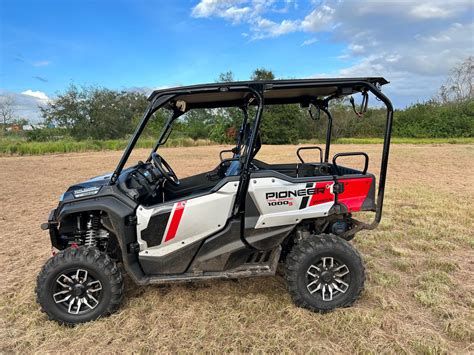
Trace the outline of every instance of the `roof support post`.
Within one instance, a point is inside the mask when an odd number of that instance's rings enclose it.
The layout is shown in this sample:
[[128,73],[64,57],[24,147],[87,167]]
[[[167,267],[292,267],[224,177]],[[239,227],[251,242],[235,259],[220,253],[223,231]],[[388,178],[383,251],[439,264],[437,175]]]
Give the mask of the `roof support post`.
[[[261,119],[264,107],[264,102],[262,93],[251,86],[247,89],[253,94],[257,101],[258,107],[256,112],[248,149],[241,168],[241,174],[240,178],[239,185],[234,206],[234,215],[245,211],[245,200],[248,188],[250,177],[250,166],[252,155],[255,145],[257,139],[257,135],[259,130]],[[260,88],[260,90],[263,91],[263,87]]]
[[329,155],[331,142],[332,134],[333,119],[332,115],[329,110],[326,102],[325,101],[325,105],[321,105],[320,108],[327,116],[328,120],[328,123],[326,135],[326,142],[324,158],[324,163],[328,163],[329,159]]

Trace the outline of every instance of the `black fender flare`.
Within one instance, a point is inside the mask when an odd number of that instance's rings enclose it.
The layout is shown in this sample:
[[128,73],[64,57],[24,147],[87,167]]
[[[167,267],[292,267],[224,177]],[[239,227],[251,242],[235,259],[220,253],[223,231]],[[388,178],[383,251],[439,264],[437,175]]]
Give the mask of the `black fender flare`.
[[142,284],[146,278],[144,273],[140,265],[137,251],[129,246],[137,242],[136,231],[136,224],[129,222],[134,220],[136,207],[126,203],[115,196],[110,195],[100,196],[92,198],[75,201],[65,202],[57,210],[55,219],[59,223],[66,217],[70,215],[88,211],[102,211],[106,213],[109,218],[113,228],[113,232],[117,238],[122,254],[123,265],[126,271],[137,284]]

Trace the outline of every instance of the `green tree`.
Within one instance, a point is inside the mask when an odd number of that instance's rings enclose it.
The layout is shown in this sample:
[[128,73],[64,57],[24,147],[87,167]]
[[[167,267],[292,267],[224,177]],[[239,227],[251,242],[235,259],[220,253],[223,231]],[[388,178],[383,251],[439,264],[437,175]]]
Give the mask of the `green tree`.
[[212,116],[210,110],[202,109],[195,109],[186,113],[183,117],[183,124],[185,128],[185,133],[191,138],[195,140],[200,139],[207,139],[212,128],[212,123],[208,121]]
[[110,139],[123,138],[132,131],[134,124],[145,109],[147,105],[146,97],[142,93],[132,92],[120,92],[98,87],[85,87],[79,88],[72,84],[64,93],[58,95],[56,99],[48,104],[46,107],[40,107],[42,115],[46,123],[61,127],[67,128],[72,136],[77,139]]
[[[233,133],[238,132],[243,120],[243,113],[241,109],[236,107],[229,107],[227,108],[220,108],[211,110],[207,110],[209,118],[208,122],[211,125],[209,138],[219,143],[235,143],[236,139]],[[235,81],[233,71],[227,71],[227,72],[219,74],[217,82],[231,82]]]
[[[266,106],[262,118],[261,128],[262,142],[268,144],[293,144],[298,143],[299,139],[307,139],[311,138],[311,131],[315,124],[297,104],[279,105]],[[251,75],[251,80],[274,80],[275,76],[272,71],[264,68],[257,68]]]
[[234,78],[233,72],[232,71],[228,71],[219,74],[217,80],[216,78],[216,82],[231,82],[235,81]]
[[264,68],[258,68],[256,69],[255,69],[251,76],[251,80],[274,80],[275,78],[275,76],[273,72]]

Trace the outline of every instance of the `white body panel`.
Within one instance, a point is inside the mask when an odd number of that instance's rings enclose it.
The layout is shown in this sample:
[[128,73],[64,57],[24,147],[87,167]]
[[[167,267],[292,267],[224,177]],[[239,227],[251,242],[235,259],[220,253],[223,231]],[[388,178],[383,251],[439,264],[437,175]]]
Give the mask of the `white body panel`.
[[255,228],[263,228],[281,226],[299,223],[301,220],[309,218],[315,218],[319,217],[326,216],[331,207],[334,205],[334,201],[318,205],[305,208],[306,209],[271,213],[261,216],[258,220]]
[[[147,228],[150,218],[162,211],[170,209],[171,204],[161,205],[157,208],[140,206],[137,210],[137,231],[138,241],[140,245],[140,255],[153,256],[162,256],[168,254],[208,236],[224,228],[229,217],[230,217],[239,183],[235,182],[228,182],[217,191],[210,194],[177,202],[172,205],[172,211],[165,230],[162,242],[160,245],[148,248],[146,242],[141,239],[141,232]],[[166,236],[169,235],[170,228],[176,231],[173,234],[172,239],[166,240]],[[181,209],[178,221],[174,220],[179,209]],[[176,228],[172,228],[174,223]]]
[[[251,178],[248,192],[258,210],[260,215],[257,221],[255,228],[263,228],[287,225],[296,224],[303,219],[310,218],[315,218],[325,216],[334,204],[333,181],[319,182],[317,184],[322,185],[321,189],[328,190],[321,193],[330,196],[327,202],[317,203],[310,205],[314,195],[306,193],[312,188],[308,188],[308,183],[300,183],[296,184],[283,180],[275,178]],[[302,201],[306,197],[308,202],[302,207]]]
[[[218,191],[205,195],[152,207],[139,206],[137,210],[137,237],[140,247],[139,255],[161,257],[179,250],[195,242],[203,239],[223,229],[232,212],[239,183],[234,181],[226,183]],[[276,178],[252,178],[249,185],[248,198],[252,199],[257,209],[255,225],[246,225],[246,228],[253,228],[257,229],[282,226],[295,225],[304,219],[321,217],[326,216],[334,204],[333,181],[325,181],[294,183]],[[163,213],[169,213],[163,235],[157,236],[162,242],[154,246],[148,246],[146,241],[142,239],[142,233],[148,226],[150,219],[154,216]]]

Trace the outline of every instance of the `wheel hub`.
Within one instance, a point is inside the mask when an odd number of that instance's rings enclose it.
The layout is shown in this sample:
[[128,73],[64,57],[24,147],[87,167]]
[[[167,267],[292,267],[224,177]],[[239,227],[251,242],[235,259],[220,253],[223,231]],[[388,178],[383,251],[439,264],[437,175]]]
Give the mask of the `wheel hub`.
[[330,271],[323,271],[321,274],[320,278],[323,282],[327,283],[331,281],[333,278],[333,273]]
[[90,275],[88,271],[83,269],[78,269],[74,271],[63,273],[56,279],[55,290],[53,297],[54,302],[66,309],[68,313],[73,314],[85,313],[94,309],[99,304],[102,288],[101,282],[91,275]]
[[349,289],[350,277],[350,269],[344,264],[332,257],[322,257],[309,267],[306,274],[307,285],[306,287],[310,294],[316,297],[321,297],[323,301],[333,301],[333,299],[345,293]]
[[86,287],[84,285],[80,284],[74,284],[76,285],[72,286],[71,293],[74,296],[83,296],[86,290]]

